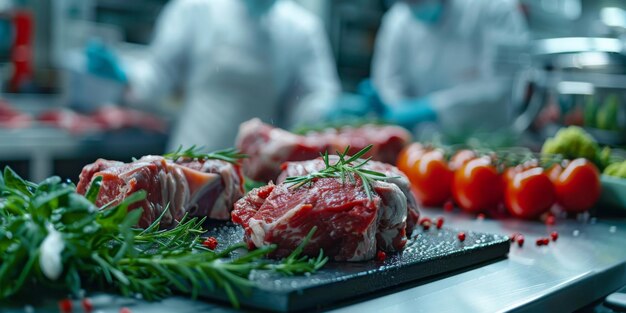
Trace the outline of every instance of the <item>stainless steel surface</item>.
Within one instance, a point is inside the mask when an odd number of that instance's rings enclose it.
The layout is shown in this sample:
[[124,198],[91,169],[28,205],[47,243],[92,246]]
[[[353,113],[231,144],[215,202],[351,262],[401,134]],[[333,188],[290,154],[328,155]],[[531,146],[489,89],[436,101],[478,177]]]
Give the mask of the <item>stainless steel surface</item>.
[[[457,213],[445,213],[440,210],[423,210],[426,216],[445,216],[447,227],[508,235],[514,232],[522,232],[526,240],[524,247],[512,246],[508,259],[488,264],[449,276],[401,288],[390,292],[374,294],[366,299],[358,299],[348,304],[342,304],[333,308],[334,312],[382,313],[387,312],[502,312],[506,311],[527,312],[570,312],[605,296],[626,285],[626,220],[594,220],[582,221],[557,219],[556,226],[547,226],[543,223],[514,220],[495,221],[477,219],[473,216]],[[99,295],[94,298],[95,309],[102,312],[118,312],[123,305],[135,312],[233,312],[236,311],[223,305],[175,297],[156,303]],[[535,240],[539,237],[544,237],[554,230],[558,231],[560,236],[557,242],[552,242],[546,247],[536,247]],[[14,311],[24,311],[22,306]],[[49,307],[56,310],[53,302]]]
[[76,154],[79,147],[79,140],[62,130],[48,127],[37,127],[35,128],[8,130],[0,129],[0,164],[2,164],[2,160],[12,160],[23,159],[30,160],[29,171],[31,175],[30,179],[36,181],[40,181],[53,174],[53,157],[71,156]]
[[[508,259],[426,284],[336,310],[336,312],[401,312],[498,312],[514,310],[521,312],[570,312],[609,294],[626,284],[626,220],[577,221],[571,220],[557,220],[556,226],[547,226],[541,223],[512,220],[500,221],[474,219],[470,216],[457,214],[445,214],[438,210],[426,210],[426,215],[444,215],[449,227],[504,234],[519,232],[525,235],[525,245],[521,248],[513,245]],[[545,247],[536,247],[535,240],[539,237],[547,237],[552,230],[558,231],[560,236],[557,242]]]
[[624,50],[624,44],[619,39],[611,38],[576,37],[566,37],[564,38],[555,38],[539,40],[534,43],[534,53],[539,54],[575,53],[580,52],[603,52],[622,53]]

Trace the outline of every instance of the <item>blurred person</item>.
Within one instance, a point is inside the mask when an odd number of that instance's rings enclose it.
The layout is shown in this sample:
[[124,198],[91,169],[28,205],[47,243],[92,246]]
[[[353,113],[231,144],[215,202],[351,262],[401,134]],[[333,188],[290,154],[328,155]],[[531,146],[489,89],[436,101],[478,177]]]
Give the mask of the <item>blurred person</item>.
[[383,119],[411,128],[424,122],[436,123],[439,128],[451,133],[458,133],[470,130],[501,127],[509,122],[510,109],[506,104],[506,93],[512,86],[511,77],[499,77],[496,66],[497,49],[502,46],[523,46],[527,40],[527,27],[515,0],[406,0],[396,2],[385,15],[377,39],[372,68],[372,83],[384,106]]
[[170,140],[169,149],[182,145],[188,147],[194,144],[213,150],[232,146],[240,123],[255,116],[283,127],[316,122],[329,111],[333,99],[339,91],[338,80],[327,37],[320,19],[290,0],[173,0],[166,5],[157,23],[154,39],[149,48],[150,54],[146,59],[123,63],[106,47],[96,42],[91,42],[86,49],[88,72],[128,84],[127,101],[131,103],[151,103],[170,93],[174,87],[182,87],[185,103]]

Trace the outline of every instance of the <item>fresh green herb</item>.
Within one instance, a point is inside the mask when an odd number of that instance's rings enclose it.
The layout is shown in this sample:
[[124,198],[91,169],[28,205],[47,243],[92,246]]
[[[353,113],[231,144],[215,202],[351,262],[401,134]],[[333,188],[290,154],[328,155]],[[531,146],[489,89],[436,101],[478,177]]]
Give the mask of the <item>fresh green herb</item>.
[[247,155],[241,153],[237,150],[233,148],[222,150],[217,151],[210,153],[205,153],[199,152],[203,149],[194,145],[187,149],[183,150],[182,144],[176,151],[165,154],[164,157],[175,161],[181,158],[197,159],[201,160],[212,159],[222,160],[231,163],[237,163],[240,159],[247,158]]
[[302,125],[291,130],[294,134],[305,135],[311,132],[321,132],[325,131],[329,129],[334,129],[339,130],[343,128],[350,127],[355,128],[362,127],[368,125],[382,126],[386,126],[390,125],[390,124],[380,119],[372,118],[351,118],[347,119],[343,119],[338,121],[334,121],[311,125]]
[[253,189],[262,187],[266,185],[267,185],[267,183],[259,181],[253,180],[247,177],[244,177],[244,189],[245,193],[247,193],[251,191]]
[[372,149],[373,145],[369,145],[352,156],[348,156],[349,146],[345,149],[343,153],[337,151],[338,161],[334,164],[330,163],[328,151],[321,155],[325,164],[325,168],[317,172],[310,173],[303,176],[288,177],[285,181],[286,184],[290,184],[292,188],[298,188],[319,178],[340,178],[345,183],[346,177],[353,183],[355,183],[355,176],[358,176],[361,180],[365,191],[369,199],[372,199],[372,181],[393,179],[398,177],[389,177],[382,173],[363,168],[371,159],[371,157],[360,161],[360,158]]
[[146,193],[142,191],[133,194],[117,205],[103,209],[95,206],[93,195],[98,193],[99,184],[93,184],[86,196],[76,193],[74,184],[62,182],[59,177],[51,177],[38,184],[25,181],[7,167],[0,177],[0,299],[5,299],[35,287],[49,287],[58,290],[65,290],[78,294],[82,288],[94,288],[100,290],[116,290],[124,295],[140,294],[147,300],[157,299],[170,295],[175,289],[196,297],[201,290],[223,290],[234,306],[239,306],[238,294],[245,294],[254,283],[248,276],[255,270],[264,270],[289,275],[314,272],[323,266],[327,260],[321,251],[319,257],[310,259],[299,254],[317,229],[313,228],[290,257],[278,262],[272,262],[262,259],[274,250],[277,246],[270,246],[247,252],[243,243],[230,246],[219,252],[210,250],[203,246],[201,236],[206,232],[202,227],[204,219],[183,217],[174,229],[159,229],[160,222],[167,210],[146,229],[134,228],[142,215],[142,209],[128,210],[131,205],[145,198]]
[[296,249],[286,258],[280,264],[273,264],[269,265],[271,269],[289,276],[297,274],[303,274],[317,271],[326,264],[328,258],[323,256],[323,251],[320,252],[317,258],[309,259],[305,256],[300,256],[305,246],[310,240],[317,229],[315,225]]

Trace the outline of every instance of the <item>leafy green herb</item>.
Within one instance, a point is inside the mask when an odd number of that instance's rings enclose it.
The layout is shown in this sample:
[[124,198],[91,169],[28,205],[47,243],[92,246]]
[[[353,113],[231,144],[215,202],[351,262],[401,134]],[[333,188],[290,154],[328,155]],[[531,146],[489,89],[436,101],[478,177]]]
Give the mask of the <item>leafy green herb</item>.
[[371,159],[371,157],[360,161],[360,158],[372,149],[373,145],[369,145],[352,156],[348,156],[349,146],[345,149],[343,153],[337,151],[338,161],[334,164],[330,163],[328,151],[321,155],[325,164],[325,168],[317,172],[310,173],[303,176],[288,177],[285,181],[286,184],[290,184],[292,188],[298,188],[309,183],[318,178],[340,178],[345,184],[346,177],[354,184],[356,175],[361,179],[365,191],[369,199],[372,200],[372,181],[393,179],[398,177],[389,177],[382,173],[363,168]]
[[305,135],[311,132],[321,132],[325,131],[329,129],[334,129],[339,130],[343,128],[350,127],[354,128],[366,126],[366,125],[385,126],[390,125],[390,124],[381,119],[371,118],[348,118],[350,119],[345,119],[311,125],[302,125],[291,130],[294,134]]
[[248,278],[253,270],[264,270],[289,275],[314,272],[323,266],[327,260],[321,251],[319,257],[310,259],[299,255],[315,231],[311,231],[298,248],[287,258],[276,263],[262,259],[277,247],[270,246],[247,252],[243,243],[227,247],[221,252],[210,250],[203,246],[201,236],[206,232],[202,227],[204,219],[183,217],[174,229],[160,229],[159,224],[167,210],[146,229],[134,228],[142,214],[142,209],[128,210],[131,205],[145,198],[146,193],[142,191],[133,194],[117,205],[103,209],[94,205],[93,195],[98,193],[99,184],[93,184],[86,197],[76,193],[74,184],[62,182],[58,177],[51,177],[38,184],[25,181],[7,167],[0,179],[0,299],[4,299],[35,287],[43,286],[78,294],[82,288],[95,288],[101,290],[116,290],[124,295],[140,294],[147,300],[162,298],[177,290],[196,297],[201,290],[223,290],[234,306],[239,306],[238,295],[247,293],[254,282]]
[[210,153],[205,153],[199,152],[203,149],[194,145],[187,149],[183,150],[182,144],[176,151],[162,155],[166,158],[171,159],[175,161],[181,158],[197,159],[202,160],[213,159],[222,160],[231,163],[237,163],[240,159],[247,158],[247,155],[241,153],[237,150],[233,148],[222,150],[217,151]]
[[245,193],[247,193],[251,191],[253,189],[262,187],[266,185],[267,185],[267,183],[259,181],[253,180],[247,177],[244,177],[244,189]]

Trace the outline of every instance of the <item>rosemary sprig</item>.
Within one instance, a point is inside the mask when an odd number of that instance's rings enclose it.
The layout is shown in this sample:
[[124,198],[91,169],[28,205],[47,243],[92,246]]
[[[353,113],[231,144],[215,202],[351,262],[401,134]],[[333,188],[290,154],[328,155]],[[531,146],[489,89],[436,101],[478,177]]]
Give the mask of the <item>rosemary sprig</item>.
[[[314,272],[323,266],[327,260],[322,253],[316,258],[301,257],[301,251],[313,234],[314,228],[289,258],[277,262],[269,262],[263,258],[277,247],[271,246],[248,252],[244,243],[227,247],[220,252],[210,250],[203,246],[203,219],[183,217],[174,229],[160,229],[159,224],[165,212],[146,229],[134,228],[142,214],[141,208],[127,212],[130,205],[145,198],[146,193],[141,191],[129,196],[121,204],[104,209],[94,206],[93,195],[98,193],[99,184],[93,184],[86,197],[76,193],[74,184],[62,182],[59,177],[51,177],[38,184],[25,181],[7,167],[0,175],[0,301],[35,287],[47,287],[79,294],[82,288],[105,290],[116,290],[125,295],[141,294],[146,300],[157,299],[170,295],[175,289],[196,297],[201,290],[223,290],[235,307],[239,305],[239,294],[246,294],[254,283],[248,276],[255,270],[270,271],[288,275]],[[231,257],[231,251],[242,250],[237,256]]]
[[317,172],[313,172],[303,176],[298,176],[288,177],[284,182],[290,185],[290,188],[298,188],[307,184],[318,178],[339,178],[345,184],[346,178],[355,184],[355,176],[358,176],[361,180],[368,199],[372,200],[372,182],[382,180],[397,178],[388,176],[382,173],[366,169],[363,167],[371,160],[371,156],[361,161],[360,158],[370,151],[373,145],[369,145],[352,156],[348,156],[350,146],[346,147],[343,153],[337,151],[338,160],[335,164],[331,164],[329,157],[328,152],[323,153],[321,156],[325,164],[325,168]]
[[170,159],[175,161],[181,158],[197,159],[202,160],[213,159],[222,160],[233,164],[244,158],[247,158],[247,155],[241,153],[234,148],[225,149],[209,153],[201,153],[202,148],[195,145],[192,145],[190,148],[183,150],[183,146],[181,145],[174,151],[163,155],[163,157]]

